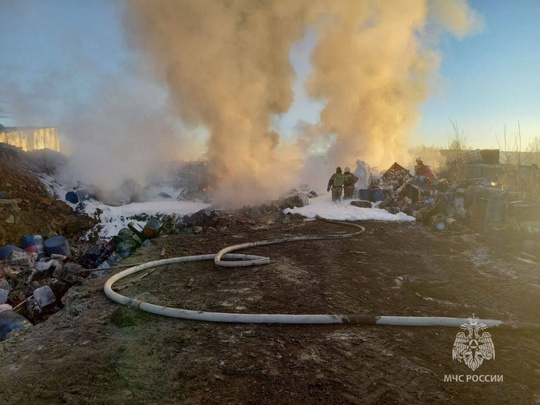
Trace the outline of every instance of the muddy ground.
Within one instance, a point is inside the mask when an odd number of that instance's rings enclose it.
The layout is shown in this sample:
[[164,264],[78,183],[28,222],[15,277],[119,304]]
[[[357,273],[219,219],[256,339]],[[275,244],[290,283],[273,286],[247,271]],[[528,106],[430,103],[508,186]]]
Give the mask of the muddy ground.
[[[122,307],[106,298],[102,288],[110,274],[89,280],[67,293],[65,308],[29,331],[19,332],[0,344],[0,404],[366,404],[423,403],[540,403],[540,334],[526,331],[505,331],[490,327],[497,357],[486,361],[474,372],[463,363],[452,360],[452,347],[459,328],[332,325],[292,325],[217,324],[166,318]],[[477,233],[437,233],[420,225],[408,223],[361,222],[366,229],[365,235],[351,239],[300,242],[253,248],[245,252],[272,257],[269,265],[251,268],[218,269],[211,261],[162,266],[121,293],[144,301],[180,308],[239,313],[344,314],[476,317],[515,322],[540,322],[540,265],[490,247]],[[128,263],[138,263],[160,259],[164,248],[166,257],[214,253],[230,244],[301,235],[319,235],[350,232],[349,227],[317,221],[292,221],[255,230],[231,228],[227,234],[206,233],[190,236],[172,236],[155,239],[152,245],[138,250]],[[503,376],[500,382],[444,382],[445,375],[484,375]],[[117,286],[127,285],[127,279],[118,281]]]

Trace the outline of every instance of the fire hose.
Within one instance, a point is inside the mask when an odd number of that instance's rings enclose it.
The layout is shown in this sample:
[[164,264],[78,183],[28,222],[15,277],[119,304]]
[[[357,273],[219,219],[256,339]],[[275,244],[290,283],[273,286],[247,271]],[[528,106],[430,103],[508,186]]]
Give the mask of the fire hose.
[[[184,319],[210,322],[233,323],[295,324],[345,324],[368,325],[417,326],[432,326],[459,327],[468,321],[463,318],[440,317],[383,316],[363,315],[311,314],[252,314],[230,313],[200,311],[169,307],[153,304],[124,296],[113,290],[112,286],[118,281],[130,275],[149,269],[172,264],[198,261],[213,260],[216,265],[227,267],[243,267],[263,265],[270,263],[270,258],[262,256],[230,253],[237,250],[252,247],[291,242],[330,239],[351,238],[365,233],[365,228],[355,223],[335,221],[317,217],[317,219],[328,222],[357,227],[359,231],[353,233],[318,236],[301,236],[240,244],[227,247],[214,254],[188,256],[152,261],[126,269],[109,278],[104,285],[104,291],[107,297],[116,302],[126,306],[162,316]],[[478,319],[478,323],[482,323],[487,327],[495,327],[507,329],[529,329],[540,330],[540,324],[527,324],[517,325],[489,319]]]

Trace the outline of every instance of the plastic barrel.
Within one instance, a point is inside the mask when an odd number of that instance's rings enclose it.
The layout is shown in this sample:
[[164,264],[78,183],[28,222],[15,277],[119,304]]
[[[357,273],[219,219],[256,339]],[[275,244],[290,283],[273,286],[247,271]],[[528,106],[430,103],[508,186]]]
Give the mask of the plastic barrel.
[[90,193],[85,190],[74,190],[76,191],[71,191],[67,193],[65,197],[66,201],[67,201],[71,203],[76,204],[82,201],[86,200],[90,198]]
[[160,221],[154,218],[153,218],[148,221],[147,222],[143,230],[144,234],[147,238],[152,238],[156,236],[161,226]]
[[4,310],[0,312],[0,341],[5,340],[11,331],[17,329],[31,327],[32,325],[28,320],[15,312],[11,310]]
[[486,211],[488,200],[484,198],[475,197],[472,205],[470,211],[469,227],[474,230],[478,232],[483,232],[484,230],[485,223],[484,223]]
[[44,238],[40,235],[30,235],[25,237],[21,238],[21,245],[24,250],[28,252],[33,252],[37,253],[39,258],[45,257]]
[[358,199],[366,201],[371,201],[372,191],[371,189],[359,189],[358,192]]
[[489,223],[494,222],[505,222],[506,203],[503,197],[497,196],[489,198],[487,203],[485,215],[485,221]]
[[383,201],[386,199],[387,195],[385,190],[381,189],[373,189],[372,192],[372,200],[370,201],[376,202]]
[[55,236],[45,240],[44,244],[46,252],[49,256],[53,254],[59,254],[68,257],[70,256],[69,244],[67,240],[64,236]]
[[6,245],[1,248],[0,249],[0,260],[5,260],[11,251],[17,251],[21,252],[24,250],[14,245]]

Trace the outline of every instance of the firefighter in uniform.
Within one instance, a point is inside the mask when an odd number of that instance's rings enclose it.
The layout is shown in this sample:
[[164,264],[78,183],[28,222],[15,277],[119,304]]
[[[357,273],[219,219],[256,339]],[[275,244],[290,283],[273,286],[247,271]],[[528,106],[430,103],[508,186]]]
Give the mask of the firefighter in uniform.
[[344,173],[344,199],[352,199],[353,197],[356,182],[358,181],[358,177],[351,173],[349,167],[346,167]]
[[332,190],[332,199],[334,202],[340,200],[342,196],[344,182],[345,178],[340,167],[337,167],[336,171],[331,177],[328,183],[327,191]]

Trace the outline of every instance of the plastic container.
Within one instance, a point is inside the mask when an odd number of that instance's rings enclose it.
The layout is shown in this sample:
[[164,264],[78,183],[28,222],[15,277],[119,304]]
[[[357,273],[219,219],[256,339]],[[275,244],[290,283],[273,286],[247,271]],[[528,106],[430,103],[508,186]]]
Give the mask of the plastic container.
[[6,260],[9,254],[13,251],[21,252],[24,250],[14,245],[6,245],[1,248],[0,249],[0,260]]
[[115,252],[113,252],[106,260],[97,267],[99,269],[107,269],[113,267],[114,267],[123,260],[122,256]]
[[160,221],[154,218],[153,218],[149,220],[148,220],[143,230],[144,236],[147,238],[152,238],[156,237],[160,229],[161,225]]
[[69,244],[66,238],[60,235],[61,236],[56,236],[49,238],[44,242],[45,250],[49,256],[53,254],[59,254],[68,257],[70,256],[70,251]]
[[34,252],[38,254],[38,258],[41,258],[45,256],[44,240],[41,235],[31,235],[21,238],[21,245],[24,250],[28,252]]
[[115,251],[124,259],[130,256],[141,244],[141,240],[134,232],[127,228],[122,228],[115,237],[113,237],[114,242],[115,246]]
[[490,198],[489,198],[487,203],[485,215],[485,221],[489,223],[494,222],[505,222],[506,202],[503,197],[499,196],[495,196]]
[[432,226],[435,230],[442,231],[446,230],[447,226],[447,224],[444,217],[439,216],[435,216],[437,217],[434,217],[432,222]]
[[56,302],[56,298],[54,293],[49,285],[45,285],[34,290],[33,294],[36,302],[41,309],[43,309],[50,306]]
[[93,266],[97,268],[98,267],[113,253],[116,248],[116,246],[114,242],[114,239],[111,239],[102,249],[100,254],[97,258],[93,264]]
[[470,210],[469,227],[475,231],[481,233],[484,231],[485,223],[485,216],[488,200],[484,198],[476,197],[475,198]]
[[359,189],[358,192],[358,199],[366,201],[371,201],[372,191],[371,189]]
[[4,304],[7,302],[9,295],[9,291],[4,289],[0,288],[0,305]]
[[79,190],[71,191],[66,194],[65,199],[67,201],[71,203],[76,204],[82,201],[87,200],[93,196],[86,190],[82,189]]
[[5,340],[8,336],[10,332],[16,329],[31,327],[32,325],[28,320],[10,309],[0,311],[0,341]]
[[373,189],[372,192],[372,200],[370,201],[376,202],[383,201],[386,199],[387,195],[385,190],[381,189]]

